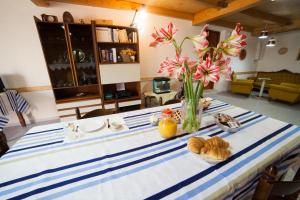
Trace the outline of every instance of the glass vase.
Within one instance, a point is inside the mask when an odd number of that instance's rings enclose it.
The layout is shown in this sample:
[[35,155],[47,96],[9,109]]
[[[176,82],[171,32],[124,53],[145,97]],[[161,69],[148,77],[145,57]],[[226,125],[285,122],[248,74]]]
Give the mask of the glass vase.
[[188,133],[192,133],[198,131],[200,127],[201,123],[202,113],[202,104],[197,100],[186,99],[183,101],[182,108],[182,129]]

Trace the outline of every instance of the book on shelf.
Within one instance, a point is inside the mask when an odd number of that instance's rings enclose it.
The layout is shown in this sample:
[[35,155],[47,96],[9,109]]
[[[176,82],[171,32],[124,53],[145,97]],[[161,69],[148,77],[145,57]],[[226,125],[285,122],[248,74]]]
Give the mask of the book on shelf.
[[132,42],[133,43],[137,43],[137,32],[135,31],[129,33],[128,34],[126,29],[119,29],[104,27],[98,27],[97,26],[96,31],[97,42],[105,42],[124,43],[128,43]]
[[137,43],[137,32],[132,32],[128,34],[128,38],[129,42],[136,43]]
[[118,33],[118,29],[112,29],[113,42],[118,43],[119,42]]
[[96,30],[96,34],[97,42],[112,42],[112,39],[111,28],[99,27],[97,27]]
[[112,48],[108,50],[108,49],[103,50],[105,49],[100,50],[100,59],[101,63],[117,63],[117,53],[116,48]]
[[118,36],[120,44],[121,43],[128,43],[129,41],[128,42],[128,37],[126,29],[122,29],[118,31]]

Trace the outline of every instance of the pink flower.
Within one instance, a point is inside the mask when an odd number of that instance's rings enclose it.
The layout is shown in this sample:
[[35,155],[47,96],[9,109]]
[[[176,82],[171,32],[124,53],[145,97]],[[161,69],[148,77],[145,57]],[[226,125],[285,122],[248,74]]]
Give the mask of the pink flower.
[[182,78],[182,75],[188,72],[187,71],[186,65],[187,67],[188,65],[189,71],[194,71],[196,70],[197,62],[187,57],[183,57],[177,56],[176,57],[175,59],[170,59],[166,58],[160,65],[160,67],[158,71],[158,73],[167,73],[168,75],[168,76],[176,78]]
[[154,37],[154,41],[150,43],[149,47],[155,47],[160,44],[167,44],[171,43],[173,39],[175,34],[176,34],[177,30],[171,21],[168,26],[167,30],[166,30],[163,28],[160,29],[158,33],[157,29],[154,34],[153,32],[152,35],[153,39]]
[[246,40],[247,36],[245,34],[241,34],[242,27],[241,27],[240,23],[238,23],[235,28],[232,32],[230,37],[226,39],[222,44],[221,42],[221,48],[222,48],[224,53],[230,56],[238,56],[240,53],[242,48],[246,46],[247,45]]
[[220,77],[219,78],[220,71],[218,66],[214,65],[215,64],[211,61],[210,57],[207,57],[206,60],[202,61],[197,67],[197,69],[195,73],[194,74],[194,80],[200,80],[200,78],[203,82],[204,86],[206,86],[208,85],[210,81],[214,82],[214,83],[218,81]]
[[206,24],[201,31],[199,35],[196,35],[188,38],[194,43],[194,47],[197,53],[200,58],[207,52],[208,48],[207,48],[209,44],[208,40],[206,38],[208,35],[208,29],[207,31],[208,25]]
[[224,53],[220,53],[217,57],[217,60],[215,64],[218,66],[219,66],[220,74],[224,75],[226,80],[231,80],[231,78],[232,70],[230,64],[231,60],[228,56],[227,58],[222,54]]

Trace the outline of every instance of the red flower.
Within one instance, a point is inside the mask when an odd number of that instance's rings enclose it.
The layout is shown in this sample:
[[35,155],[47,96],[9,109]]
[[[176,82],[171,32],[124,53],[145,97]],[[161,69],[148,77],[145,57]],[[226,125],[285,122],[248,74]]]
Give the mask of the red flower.
[[200,80],[200,78],[203,82],[204,86],[206,86],[208,85],[210,81],[215,82],[217,82],[218,81],[220,77],[219,78],[220,71],[218,66],[214,65],[215,64],[211,61],[210,57],[207,57],[206,60],[202,61],[197,67],[197,69],[195,73],[194,74],[194,80]]
[[168,26],[167,30],[166,30],[163,28],[160,29],[158,33],[157,29],[154,34],[153,32],[152,35],[153,39],[154,37],[154,41],[150,43],[149,47],[155,47],[159,44],[167,44],[171,43],[173,39],[175,34],[176,34],[177,30],[171,21]]

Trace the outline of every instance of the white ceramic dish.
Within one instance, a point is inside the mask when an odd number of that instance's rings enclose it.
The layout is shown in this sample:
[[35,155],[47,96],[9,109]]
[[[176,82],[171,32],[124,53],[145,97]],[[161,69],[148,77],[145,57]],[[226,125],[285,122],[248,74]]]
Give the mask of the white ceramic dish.
[[79,129],[84,132],[88,133],[95,132],[100,130],[106,126],[106,123],[104,121],[94,120],[86,120],[82,122],[79,125]]
[[[226,115],[228,116],[232,119],[230,120],[233,121],[237,123],[238,125],[238,127],[236,128],[230,128],[229,126],[222,124],[219,120],[217,116],[219,114],[215,114],[217,115],[214,115],[214,118],[217,125],[223,130],[227,132],[233,133],[239,131],[240,129],[240,122],[234,118],[230,117],[232,116]],[[227,114],[223,114],[221,115],[225,115]]]
[[114,121],[115,122],[110,123],[110,128],[113,130],[119,130],[123,128],[123,124],[122,124],[118,122]]

